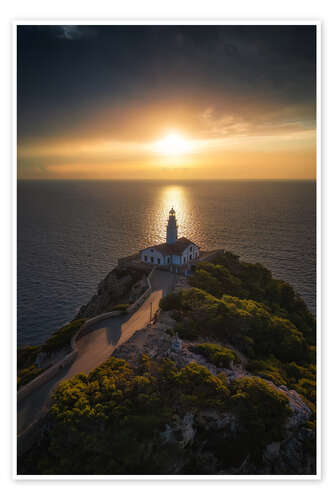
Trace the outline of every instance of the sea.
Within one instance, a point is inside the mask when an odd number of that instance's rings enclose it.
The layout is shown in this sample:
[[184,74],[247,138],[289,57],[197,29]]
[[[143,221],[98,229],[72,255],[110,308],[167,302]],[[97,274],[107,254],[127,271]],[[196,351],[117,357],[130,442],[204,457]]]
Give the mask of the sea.
[[274,277],[288,281],[303,298],[312,312],[316,310],[316,184],[312,181],[109,181],[33,181],[19,180],[17,187],[17,338],[19,346],[41,344],[58,328],[73,318],[82,304],[86,303],[96,291],[98,283],[117,265],[117,259],[136,253],[138,250],[165,241],[168,212],[173,206],[176,211],[180,235],[191,239],[203,249],[225,248],[239,255],[245,261],[262,263],[272,271]]

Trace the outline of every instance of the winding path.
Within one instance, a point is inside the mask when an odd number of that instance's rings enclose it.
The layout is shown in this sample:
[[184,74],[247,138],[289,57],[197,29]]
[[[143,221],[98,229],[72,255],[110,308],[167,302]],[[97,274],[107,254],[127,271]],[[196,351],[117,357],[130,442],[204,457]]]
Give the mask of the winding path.
[[161,297],[165,295],[173,289],[175,282],[176,276],[170,273],[156,270],[151,278],[152,292],[137,311],[130,315],[119,316],[103,320],[99,323],[92,325],[91,331],[77,341],[78,355],[70,366],[63,369],[53,378],[37,389],[34,393],[27,396],[18,403],[17,414],[17,431],[18,435],[22,434],[32,422],[36,420],[41,413],[49,404],[52,391],[56,388],[60,381],[65,380],[79,373],[88,373],[107,359],[117,347],[125,342],[138,330],[143,328],[149,323],[151,314],[157,311]]

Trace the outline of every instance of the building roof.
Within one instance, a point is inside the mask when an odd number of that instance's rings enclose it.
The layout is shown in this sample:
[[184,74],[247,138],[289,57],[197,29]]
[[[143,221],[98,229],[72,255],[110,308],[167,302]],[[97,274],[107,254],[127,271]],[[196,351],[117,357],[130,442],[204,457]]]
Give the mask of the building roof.
[[188,246],[193,245],[198,246],[190,240],[184,237],[180,237],[176,242],[171,244],[165,243],[154,246],[148,248],[153,248],[158,251],[163,255],[165,256],[172,255],[182,255],[183,252]]

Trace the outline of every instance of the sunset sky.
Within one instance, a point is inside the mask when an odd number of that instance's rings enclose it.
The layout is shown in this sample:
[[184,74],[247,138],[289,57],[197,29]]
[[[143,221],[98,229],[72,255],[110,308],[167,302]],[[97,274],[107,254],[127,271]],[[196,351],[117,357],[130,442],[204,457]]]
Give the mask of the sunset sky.
[[315,27],[309,26],[18,26],[18,98],[17,102],[18,152],[18,177],[26,179],[136,179],[315,178],[316,158],[316,60]]

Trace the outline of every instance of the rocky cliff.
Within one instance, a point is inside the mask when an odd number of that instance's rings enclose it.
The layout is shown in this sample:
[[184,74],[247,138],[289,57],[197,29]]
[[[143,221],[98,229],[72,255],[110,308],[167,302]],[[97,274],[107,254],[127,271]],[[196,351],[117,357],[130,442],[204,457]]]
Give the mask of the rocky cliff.
[[147,286],[146,272],[129,266],[125,268],[116,267],[100,282],[97,288],[97,293],[92,297],[88,303],[80,308],[77,318],[90,318],[107,312],[112,311],[113,307],[121,303],[133,303],[144,292]]

